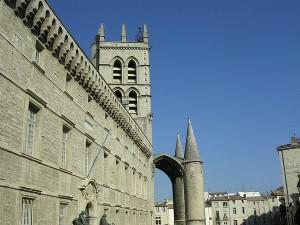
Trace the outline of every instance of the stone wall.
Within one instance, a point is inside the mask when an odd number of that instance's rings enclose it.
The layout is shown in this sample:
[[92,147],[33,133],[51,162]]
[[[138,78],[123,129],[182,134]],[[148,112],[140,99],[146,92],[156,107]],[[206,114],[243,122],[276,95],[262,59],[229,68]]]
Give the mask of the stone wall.
[[[80,211],[88,207],[90,212],[91,224],[98,224],[100,218],[105,211],[108,215],[108,221],[117,225],[127,221],[136,225],[152,223],[153,195],[152,162],[151,144],[131,117],[114,96],[112,91],[85,56],[67,31],[44,1],[2,1],[0,3],[0,168],[0,212],[3,225],[20,224],[22,211],[22,198],[29,198],[33,200],[33,224],[53,225],[59,222],[59,204],[67,204],[66,224],[70,224]],[[28,110],[30,104],[37,108],[33,150],[31,155],[26,153],[26,141]],[[62,139],[64,126],[68,129],[66,163],[62,164]],[[55,32],[49,18],[60,23]],[[88,177],[85,165],[88,165],[88,170],[93,167]],[[40,51],[38,60],[36,60],[36,48]],[[93,160],[99,155],[93,166]],[[67,42],[64,35],[68,36]],[[74,56],[69,52],[74,51]]]

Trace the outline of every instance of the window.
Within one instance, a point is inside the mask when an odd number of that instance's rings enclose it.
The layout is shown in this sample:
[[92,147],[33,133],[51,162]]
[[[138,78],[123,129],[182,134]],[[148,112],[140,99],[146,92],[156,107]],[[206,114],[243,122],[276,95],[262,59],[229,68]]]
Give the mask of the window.
[[36,126],[36,122],[37,114],[39,109],[31,103],[29,103],[27,118],[27,127],[26,136],[25,153],[32,155],[33,150],[34,146],[34,141]]
[[218,202],[214,202],[214,205],[217,209],[219,207],[219,203]]
[[131,59],[128,65],[128,83],[136,83],[137,79],[136,74],[136,63],[132,60]]
[[87,140],[86,142],[85,151],[85,173],[87,177],[89,174],[88,175],[90,167],[89,163],[90,165],[91,155],[91,142]]
[[135,91],[131,91],[129,94],[129,113],[133,114],[137,114],[137,95]]
[[117,83],[121,83],[122,81],[122,65],[120,61],[118,60],[117,59],[114,63],[113,68],[113,82]]
[[155,217],[155,225],[161,225],[161,217]]
[[22,210],[21,221],[21,225],[33,225],[33,201],[35,200],[28,198],[22,198]]
[[233,214],[236,214],[236,208],[233,208]]
[[242,213],[245,214],[245,207],[242,207]]
[[63,126],[62,142],[61,157],[61,165],[62,167],[66,167],[67,153],[68,137],[69,128],[68,128],[65,126]]
[[217,218],[221,217],[219,215],[219,211],[216,211],[216,218]]
[[165,207],[162,208],[164,213],[166,211],[166,207]]
[[67,205],[62,203],[60,203],[59,208],[59,225],[66,225],[66,209]]
[[216,225],[220,225],[220,222],[216,222]]
[[257,215],[256,210],[257,209],[253,208],[253,214],[256,215]]
[[244,200],[242,200],[242,203],[244,203]]
[[228,203],[227,202],[223,202],[223,207],[227,207],[228,205]]
[[121,91],[117,90],[116,89],[115,94],[116,96],[121,103],[122,101],[122,95]]
[[232,200],[233,204],[235,204],[235,200]]
[[233,225],[238,225],[237,222],[237,220],[234,220],[233,223]]

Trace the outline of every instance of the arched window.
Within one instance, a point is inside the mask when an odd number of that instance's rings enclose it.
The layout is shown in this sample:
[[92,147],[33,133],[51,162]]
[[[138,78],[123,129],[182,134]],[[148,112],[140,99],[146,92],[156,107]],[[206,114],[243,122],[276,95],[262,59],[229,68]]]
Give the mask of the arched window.
[[137,95],[135,91],[131,91],[129,94],[129,113],[133,114],[137,114]]
[[114,63],[113,68],[113,82],[117,83],[121,83],[122,81],[122,65],[120,61],[118,60],[117,59]]
[[130,60],[128,66],[128,83],[136,83],[137,79],[136,63],[132,60]]
[[114,92],[116,96],[119,100],[121,103],[122,101],[122,95],[121,91],[117,90]]

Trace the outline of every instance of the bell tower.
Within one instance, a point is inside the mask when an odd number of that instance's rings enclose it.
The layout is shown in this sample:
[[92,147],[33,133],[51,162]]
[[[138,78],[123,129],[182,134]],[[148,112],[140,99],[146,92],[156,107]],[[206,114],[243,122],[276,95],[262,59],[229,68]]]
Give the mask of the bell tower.
[[122,24],[120,41],[107,41],[105,38],[104,24],[101,24],[98,32],[96,36],[95,41],[92,45],[92,60],[94,64],[106,81],[111,87],[115,94],[138,124],[152,144],[152,120],[151,103],[150,80],[150,71],[149,54],[150,48],[148,40],[148,35],[147,26],[143,24],[143,29],[140,28],[135,40],[131,41],[127,40],[127,32],[125,24]]

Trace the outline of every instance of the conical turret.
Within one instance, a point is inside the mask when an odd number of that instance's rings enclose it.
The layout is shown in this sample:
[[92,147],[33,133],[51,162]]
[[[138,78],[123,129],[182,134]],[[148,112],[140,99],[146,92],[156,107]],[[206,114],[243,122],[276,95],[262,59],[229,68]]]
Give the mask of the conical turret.
[[188,119],[188,124],[186,140],[185,154],[184,159],[190,161],[188,160],[197,161],[201,161],[199,152],[198,147],[194,133],[192,126],[191,121],[192,120]]
[[176,145],[175,152],[175,156],[182,159],[184,158],[182,147],[181,141],[180,140],[179,133],[177,133]]
[[204,200],[204,194],[203,171],[202,163],[200,160],[199,152],[195,137],[191,123],[191,121],[189,118],[188,123],[186,142],[185,150],[184,167],[185,173],[184,180],[185,202],[185,211],[186,225],[205,225]]
[[122,42],[126,42],[127,40],[127,36],[126,25],[124,24],[122,24],[121,39]]
[[101,23],[98,31],[99,39],[101,41],[105,41],[105,34],[104,25],[105,24]]

